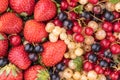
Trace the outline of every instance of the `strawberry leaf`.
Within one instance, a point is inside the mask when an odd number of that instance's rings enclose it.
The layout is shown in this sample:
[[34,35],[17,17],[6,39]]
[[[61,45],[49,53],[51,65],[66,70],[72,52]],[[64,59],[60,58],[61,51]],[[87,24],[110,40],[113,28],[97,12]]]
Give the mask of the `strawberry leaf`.
[[114,3],[114,4],[119,2],[120,0],[109,0],[109,2]]
[[4,40],[5,39],[3,35],[1,33],[0,35],[0,40]]
[[76,14],[81,13],[82,13],[83,9],[83,5],[78,5],[80,6],[77,6],[73,9],[75,13],[78,13]]

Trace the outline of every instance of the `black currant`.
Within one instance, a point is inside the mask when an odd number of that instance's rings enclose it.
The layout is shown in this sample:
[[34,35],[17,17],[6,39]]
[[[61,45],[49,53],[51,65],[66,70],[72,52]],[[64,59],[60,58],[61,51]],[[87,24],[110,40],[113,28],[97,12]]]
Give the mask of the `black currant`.
[[101,67],[108,67],[108,62],[105,60],[101,60],[99,63]]
[[100,44],[96,43],[92,44],[92,45],[91,49],[92,47],[92,51],[97,52],[99,51],[101,47]]
[[73,22],[70,20],[64,20],[63,22],[63,26],[67,29],[69,30],[72,29],[73,25]]
[[58,19],[61,21],[63,21],[67,19],[68,17],[66,13],[64,12],[60,12],[58,16]]
[[93,62],[96,62],[98,57],[97,56],[96,54],[90,54],[88,57],[89,60]]

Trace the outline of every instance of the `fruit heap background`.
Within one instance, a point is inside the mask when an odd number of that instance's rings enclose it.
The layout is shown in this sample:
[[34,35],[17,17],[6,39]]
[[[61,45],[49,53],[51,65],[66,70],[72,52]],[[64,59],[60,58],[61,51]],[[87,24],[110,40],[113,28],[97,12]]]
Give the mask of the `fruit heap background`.
[[120,0],[0,0],[0,80],[120,80]]

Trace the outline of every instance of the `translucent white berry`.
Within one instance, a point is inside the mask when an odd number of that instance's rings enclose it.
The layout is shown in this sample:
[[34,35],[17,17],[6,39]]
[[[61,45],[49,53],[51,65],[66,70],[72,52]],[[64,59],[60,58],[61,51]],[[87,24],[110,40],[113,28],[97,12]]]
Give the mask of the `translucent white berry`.
[[91,80],[96,80],[97,76],[97,73],[96,72],[92,70],[93,71],[89,71],[87,75],[88,79]]
[[81,76],[80,72],[76,71],[75,73],[74,71],[73,77],[75,80],[79,80],[81,77]]
[[53,31],[53,34],[57,35],[56,36],[60,35],[61,31],[61,28],[57,26],[53,29],[52,33]]
[[115,6],[115,10],[118,12],[120,12],[120,2],[118,2]]
[[64,32],[63,31],[60,35],[60,39],[63,40],[67,39],[67,34]]
[[82,56],[84,52],[85,51],[81,48],[77,48],[76,50],[75,48],[75,52],[76,56]]
[[51,31],[52,33],[52,31],[55,27],[55,25],[51,22],[47,23],[47,24],[45,28],[46,31],[50,33]]
[[68,67],[71,69],[75,69],[76,67],[76,66],[73,61],[74,60],[70,60],[68,64]]
[[64,78],[66,78],[68,80],[73,76],[73,72],[70,68],[66,68],[63,73]]
[[56,42],[58,40],[58,36],[57,36],[52,33],[51,34],[50,32],[49,37],[50,42]]

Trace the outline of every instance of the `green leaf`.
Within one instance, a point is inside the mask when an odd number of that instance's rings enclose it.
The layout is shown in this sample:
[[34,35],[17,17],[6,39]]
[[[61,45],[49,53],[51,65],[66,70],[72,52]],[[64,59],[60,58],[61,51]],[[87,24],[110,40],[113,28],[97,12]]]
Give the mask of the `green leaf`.
[[1,33],[0,35],[0,40],[4,40],[5,39],[3,35]]
[[74,59],[73,62],[76,66],[76,70],[79,71],[82,69],[83,62],[81,57],[78,57]]
[[83,9],[83,5],[78,5],[80,6],[77,6],[74,8],[74,12],[78,13],[82,13]]
[[114,3],[114,4],[120,2],[120,0],[109,0],[109,2]]

